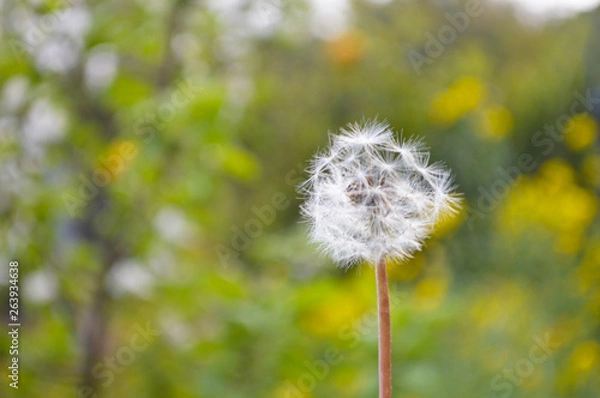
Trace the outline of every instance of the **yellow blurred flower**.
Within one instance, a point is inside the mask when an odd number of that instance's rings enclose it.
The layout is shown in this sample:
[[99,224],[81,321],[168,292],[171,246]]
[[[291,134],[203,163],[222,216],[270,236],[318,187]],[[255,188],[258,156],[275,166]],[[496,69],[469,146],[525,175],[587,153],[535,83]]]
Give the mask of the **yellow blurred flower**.
[[294,396],[297,396],[298,392],[302,398],[310,398],[314,395],[309,391],[300,390],[300,388],[288,381],[279,385],[273,392],[271,396],[273,398],[286,398]]
[[479,128],[475,128],[475,132],[483,139],[491,141],[497,141],[507,136],[511,131],[513,129],[514,123],[513,117],[509,110],[499,105],[492,105],[483,110],[480,119]]
[[[306,313],[302,320],[302,324],[307,331],[315,336],[328,337],[337,336],[342,328],[347,325],[350,325],[363,315],[369,308],[370,303],[364,299],[364,294],[361,294],[359,282],[352,282],[354,283],[345,284],[340,288],[333,288]],[[373,281],[369,278],[360,278],[371,280],[373,290],[375,285]]]
[[136,142],[129,140],[123,140],[119,139],[112,142],[103,156],[98,157],[98,169],[106,170],[110,175],[112,182],[128,169],[137,156],[139,148]]
[[588,248],[581,264],[578,270],[578,274],[581,290],[585,293],[589,292],[592,288],[596,288],[600,289],[600,241],[589,245]]
[[414,257],[406,261],[398,260],[392,260],[388,261],[388,266],[387,268],[390,281],[407,281],[412,280],[418,276],[425,264],[425,257],[422,252],[417,252]]
[[581,319],[576,317],[562,317],[554,323],[551,328],[550,328],[544,332],[549,332],[553,342],[556,342],[560,346],[566,345],[575,339],[578,333],[583,327]]
[[467,216],[467,204],[463,201],[462,205],[457,209],[457,213],[450,213],[442,215],[434,227],[433,233],[430,235],[434,238],[440,238],[447,235],[453,231],[461,225],[465,220]]
[[470,315],[475,325],[481,329],[503,328],[510,331],[515,332],[519,325],[521,320],[528,319],[530,314],[529,305],[532,300],[528,292],[515,283],[507,282],[487,289],[479,293],[479,300],[474,301],[470,311]]
[[467,113],[476,108],[484,99],[486,95],[486,89],[483,83],[477,78],[468,76],[458,80],[445,90],[435,96],[430,107],[430,117],[433,122],[442,125],[451,125]]
[[596,140],[598,132],[598,126],[595,120],[591,115],[585,113],[583,114],[579,114],[570,119],[565,128],[565,143],[573,152],[579,152],[591,146]]
[[593,154],[586,157],[583,162],[581,171],[585,182],[595,187],[600,187],[600,155]]
[[353,368],[344,368],[336,371],[333,376],[333,382],[339,390],[344,392],[343,396],[356,396],[357,393],[362,383],[364,383],[364,379],[361,379],[357,374],[357,369]]
[[[427,258],[427,275],[417,282],[412,294],[412,298],[413,308],[419,312],[426,312],[435,310],[444,302],[451,282],[452,274],[447,264],[445,248],[441,245],[432,242],[429,247]],[[425,264],[425,257],[423,257],[423,267]]]
[[585,295],[586,299],[586,311],[596,318],[600,317],[600,239],[597,238],[589,243],[581,264],[577,272],[579,286],[581,293]]
[[597,289],[593,291],[593,292],[589,297],[587,302],[586,309],[589,314],[595,319],[600,319],[600,289]]
[[597,341],[589,340],[577,345],[573,350],[567,361],[563,366],[563,371],[558,375],[557,384],[562,392],[572,391],[590,376],[594,377],[598,372],[593,370],[597,368],[600,362],[600,346]]
[[448,289],[449,283],[448,279],[443,276],[434,276],[425,278],[419,282],[415,288],[414,295],[415,308],[420,311],[430,311],[436,309],[443,301],[446,295]]
[[363,55],[365,48],[365,39],[362,34],[355,32],[347,32],[335,38],[333,41],[327,43],[326,51],[328,56],[333,63],[344,66],[356,63]]
[[520,178],[507,196],[500,214],[500,224],[503,230],[511,236],[540,227],[555,235],[555,248],[557,252],[568,253],[573,253],[579,250],[585,230],[593,220],[598,210],[598,202],[595,193],[577,185],[575,178],[575,173],[571,166],[562,160],[555,159],[549,161],[542,166],[537,176]]
[[587,373],[600,363],[600,345],[595,341],[588,341],[578,345],[575,349],[570,358],[570,368],[576,373]]

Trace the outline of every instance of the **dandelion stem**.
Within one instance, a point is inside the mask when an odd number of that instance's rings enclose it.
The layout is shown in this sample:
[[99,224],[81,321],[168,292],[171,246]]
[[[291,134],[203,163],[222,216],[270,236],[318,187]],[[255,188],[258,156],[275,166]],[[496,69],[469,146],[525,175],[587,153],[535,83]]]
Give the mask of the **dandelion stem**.
[[376,275],[378,302],[378,308],[379,368],[379,398],[392,398],[392,379],[391,346],[390,300],[389,299],[388,284],[385,258],[382,257],[379,262],[376,268]]

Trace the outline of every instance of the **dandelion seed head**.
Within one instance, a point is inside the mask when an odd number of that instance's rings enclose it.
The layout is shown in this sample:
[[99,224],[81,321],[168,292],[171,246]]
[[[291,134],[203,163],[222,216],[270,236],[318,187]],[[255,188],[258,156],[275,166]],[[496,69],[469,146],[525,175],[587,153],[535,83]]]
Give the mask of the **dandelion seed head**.
[[397,142],[389,125],[375,121],[353,124],[342,130],[340,134],[331,136],[329,149],[314,157],[308,169],[310,177],[300,188],[307,198],[302,207],[302,213],[309,223],[311,239],[343,267],[364,261],[375,264],[383,257],[405,259],[420,249],[439,217],[456,211],[459,203],[459,197],[452,193],[453,184],[450,172],[439,163],[429,165],[429,154],[419,140]]

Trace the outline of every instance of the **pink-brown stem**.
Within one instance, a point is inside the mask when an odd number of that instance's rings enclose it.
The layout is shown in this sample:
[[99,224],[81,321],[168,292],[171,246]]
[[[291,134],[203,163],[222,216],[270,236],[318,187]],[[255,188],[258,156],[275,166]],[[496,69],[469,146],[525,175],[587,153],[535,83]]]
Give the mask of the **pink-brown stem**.
[[387,275],[385,258],[382,257],[376,268],[376,274],[378,301],[379,363],[379,398],[392,398],[392,374],[391,351],[391,333],[390,310],[390,306]]

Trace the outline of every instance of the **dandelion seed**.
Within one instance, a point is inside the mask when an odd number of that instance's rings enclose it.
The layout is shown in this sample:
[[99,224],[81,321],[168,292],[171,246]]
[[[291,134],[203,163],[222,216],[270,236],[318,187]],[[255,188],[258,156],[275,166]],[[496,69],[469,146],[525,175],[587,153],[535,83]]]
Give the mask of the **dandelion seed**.
[[405,259],[421,248],[439,217],[456,211],[459,201],[458,197],[451,193],[453,185],[450,173],[440,164],[429,164],[429,155],[420,141],[413,140],[400,143],[396,141],[388,124],[373,121],[350,125],[339,134],[330,136],[330,149],[314,158],[309,169],[310,177],[299,189],[307,196],[302,208],[303,216],[310,222],[310,238],[342,266],[348,267],[360,261],[365,261],[376,266],[379,322],[379,372],[380,398],[391,398],[391,336],[390,311],[386,264],[386,259]]
[[388,125],[373,121],[362,124],[353,124],[331,138],[331,146],[328,151],[315,157],[311,163],[309,180],[300,188],[308,197],[301,210],[311,226],[310,234],[312,239],[341,266],[350,266],[362,260],[376,265],[382,257],[406,259],[421,247],[440,215],[451,213],[457,208],[458,198],[451,193],[452,182],[450,173],[438,164],[428,165],[429,156],[420,141],[409,141],[401,144],[396,141]]

